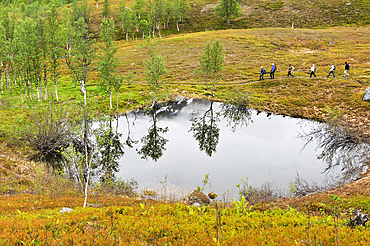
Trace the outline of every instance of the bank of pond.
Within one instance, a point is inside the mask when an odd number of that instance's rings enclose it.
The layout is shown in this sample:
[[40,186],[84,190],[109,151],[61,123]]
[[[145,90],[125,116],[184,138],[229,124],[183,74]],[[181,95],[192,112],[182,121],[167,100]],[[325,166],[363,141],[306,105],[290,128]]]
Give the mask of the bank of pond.
[[[368,148],[367,142],[362,142],[340,127],[330,124],[272,114],[267,112],[260,112],[243,106],[200,100],[182,98],[176,101],[158,104],[151,108],[142,109],[111,118],[103,124],[108,131],[100,148],[105,164],[95,178],[96,182],[107,173],[119,179],[126,180],[134,179],[139,185],[139,190],[164,190],[181,198],[196,188],[237,199],[245,190],[254,187],[263,187],[279,191],[279,196],[302,195],[328,188],[333,188],[358,178],[366,169],[367,158],[364,153]],[[95,122],[93,127],[98,128],[103,122]]]

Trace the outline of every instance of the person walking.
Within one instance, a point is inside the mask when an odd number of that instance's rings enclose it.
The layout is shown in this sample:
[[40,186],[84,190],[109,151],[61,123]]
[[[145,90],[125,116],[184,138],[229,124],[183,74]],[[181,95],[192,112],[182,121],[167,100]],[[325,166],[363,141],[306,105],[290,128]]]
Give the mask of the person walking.
[[334,75],[335,67],[335,66],[332,62],[331,65],[329,73],[326,77],[328,78],[328,77],[332,74],[335,79],[335,73]]
[[293,67],[290,63],[289,65],[287,77],[291,76],[294,77],[292,74],[293,68]]
[[262,65],[261,68],[260,76],[259,80],[264,80],[263,76],[264,76],[265,73],[266,75],[266,71],[263,67]]
[[274,74],[277,68],[275,64],[273,63],[272,62],[272,67],[270,73],[270,79],[274,79]]
[[344,76],[345,77],[349,77],[349,76],[348,72],[350,68],[350,63],[349,65],[346,61],[345,63]]
[[310,70],[310,79],[312,76],[316,77],[315,73],[316,69],[314,64],[312,64],[312,66]]

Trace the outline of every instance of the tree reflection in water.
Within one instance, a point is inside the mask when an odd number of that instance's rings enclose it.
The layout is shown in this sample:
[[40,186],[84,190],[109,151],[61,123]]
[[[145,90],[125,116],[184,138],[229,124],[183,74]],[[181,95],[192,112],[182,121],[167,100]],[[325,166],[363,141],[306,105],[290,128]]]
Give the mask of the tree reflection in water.
[[149,156],[152,160],[156,161],[163,155],[163,151],[166,150],[165,146],[168,141],[168,140],[161,136],[160,134],[164,134],[169,131],[168,127],[162,128],[157,126],[157,120],[156,109],[153,108],[150,112],[152,119],[153,124],[152,125],[148,130],[148,134],[142,137],[141,139],[141,143],[143,144],[141,148],[138,152],[142,159],[144,159],[148,160]]
[[[127,114],[124,114],[126,119],[128,130],[127,138],[126,139],[125,143],[129,148],[133,148],[134,147],[133,145],[138,143],[138,141],[137,140],[133,140],[131,137],[131,129],[129,120]],[[136,115],[134,112],[134,118],[132,124],[134,127],[136,119]],[[118,119],[117,121],[117,128],[118,126]]]
[[114,178],[115,173],[119,171],[119,160],[124,153],[123,146],[120,140],[122,134],[118,132],[118,127],[114,130],[112,126],[112,117],[109,117],[109,120],[100,122],[101,125],[99,129],[99,138],[98,136],[99,145],[98,143],[100,154],[99,152],[99,157],[100,167],[104,172],[104,176],[100,177],[102,181],[109,178]]
[[306,141],[306,145],[312,142],[317,142],[317,149],[321,149],[321,153],[317,157],[324,161],[327,165],[323,172],[327,173],[335,167],[340,167],[341,171],[340,175],[342,180],[351,181],[360,177],[360,176],[367,168],[367,164],[370,160],[369,145],[369,138],[364,136],[363,134],[342,121],[337,119],[333,119],[326,123],[319,124],[312,128],[311,132],[301,134],[300,137]]
[[216,152],[216,148],[219,141],[219,135],[220,129],[217,124],[219,120],[217,116],[214,112],[212,107],[214,102],[211,102],[210,107],[204,114],[202,117],[195,117],[190,120],[192,124],[189,131],[193,131],[193,136],[198,142],[200,151],[205,151],[207,155],[211,157],[214,152]]
[[253,123],[251,112],[251,109],[244,106],[240,106],[231,104],[221,104],[221,109],[219,113],[218,114],[224,118],[227,122],[227,127],[231,127],[232,131],[235,132],[237,128],[242,129],[240,128],[247,127],[251,122]]

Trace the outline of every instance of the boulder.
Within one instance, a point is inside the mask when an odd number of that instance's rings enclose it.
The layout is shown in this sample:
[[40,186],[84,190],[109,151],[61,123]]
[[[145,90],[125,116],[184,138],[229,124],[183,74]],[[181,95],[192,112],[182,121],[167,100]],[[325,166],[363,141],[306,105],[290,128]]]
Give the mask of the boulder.
[[370,103],[370,87],[366,88],[364,98],[363,96],[363,101],[369,101]]
[[64,207],[58,212],[63,213],[68,212],[68,213],[73,211],[73,209],[66,207]]
[[363,214],[360,208],[359,210],[352,211],[352,214],[355,216],[352,218],[350,218],[350,222],[347,224],[352,228],[354,228],[356,226],[366,226],[366,222],[369,221],[369,218],[367,214]]
[[210,199],[203,193],[197,190],[195,190],[190,194],[189,199],[189,205],[192,205],[197,203],[202,205],[206,205],[210,204]]
[[211,199],[215,199],[217,196],[218,195],[212,192],[211,191],[208,195],[209,198]]

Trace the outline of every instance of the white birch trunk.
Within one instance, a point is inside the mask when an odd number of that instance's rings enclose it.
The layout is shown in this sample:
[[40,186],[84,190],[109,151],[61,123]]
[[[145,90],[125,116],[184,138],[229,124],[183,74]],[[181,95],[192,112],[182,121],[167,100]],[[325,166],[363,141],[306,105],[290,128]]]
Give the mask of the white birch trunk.
[[24,103],[23,95],[22,90],[22,88],[21,77],[19,73],[19,84],[21,99],[22,103]]
[[10,79],[8,68],[6,68],[6,75],[5,73],[6,79],[6,84],[10,89],[11,93],[13,93]]
[[43,95],[42,86],[41,77],[40,77],[38,85],[39,86],[40,96],[40,100],[38,101],[42,100]]
[[17,87],[16,74],[15,70],[13,76],[14,74],[14,85],[16,89]]
[[0,74],[1,80],[1,94],[5,93],[3,91],[3,76],[4,75]]
[[[88,159],[88,155],[87,142],[86,142],[87,140],[85,139],[85,145],[84,143],[85,147],[85,160],[87,171],[87,176],[86,180],[84,194],[85,192],[85,198],[83,207],[86,207],[88,194],[88,189],[90,173],[90,168]],[[86,118],[85,120],[85,129],[86,127]],[[87,138],[87,136],[84,137]],[[91,158],[92,160],[92,157]]]
[[55,89],[56,101],[58,102],[59,101],[58,96],[57,85],[57,81],[55,78]]
[[116,91],[116,98],[117,108],[117,112],[119,108],[118,97],[118,93]]
[[112,109],[112,89],[110,86],[110,109]]
[[81,87],[81,91],[84,95],[84,104],[86,107],[86,92],[85,81],[82,79],[80,82]]
[[38,101],[40,101],[40,95],[39,84],[36,85],[37,95]]
[[158,23],[157,26],[158,33],[161,39],[160,27],[160,23]]
[[45,80],[44,83],[44,99],[47,100],[48,98],[47,93],[48,95],[47,90],[47,80]]

